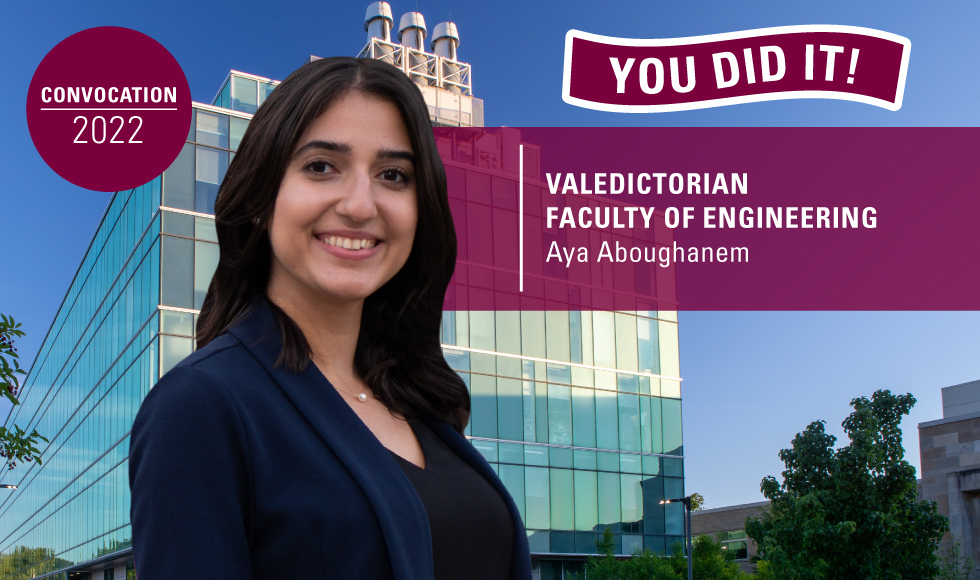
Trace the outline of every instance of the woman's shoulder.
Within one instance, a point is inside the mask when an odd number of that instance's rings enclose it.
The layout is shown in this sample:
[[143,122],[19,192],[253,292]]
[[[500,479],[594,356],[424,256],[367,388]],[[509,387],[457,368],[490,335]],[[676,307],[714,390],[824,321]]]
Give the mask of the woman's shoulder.
[[259,364],[238,339],[230,333],[225,333],[191,354],[164,374],[152,388],[141,406],[160,409],[172,408],[186,415],[197,408],[204,412],[216,413],[225,410],[235,413],[250,390],[258,390],[256,383],[262,383],[261,379],[265,374]]

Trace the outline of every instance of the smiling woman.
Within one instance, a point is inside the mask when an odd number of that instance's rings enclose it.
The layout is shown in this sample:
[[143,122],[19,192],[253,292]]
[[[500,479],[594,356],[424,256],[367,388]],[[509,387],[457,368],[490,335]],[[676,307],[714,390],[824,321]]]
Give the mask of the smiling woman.
[[215,208],[221,257],[199,317],[198,350],[163,377],[144,402],[134,424],[130,457],[134,559],[141,580],[192,575],[203,578],[283,578],[310,577],[526,579],[531,576],[527,541],[519,511],[492,468],[461,434],[469,418],[469,396],[462,380],[447,366],[438,339],[443,298],[455,264],[456,245],[445,182],[422,93],[401,71],[381,61],[333,58],[307,64],[287,78],[258,110],[222,183]]

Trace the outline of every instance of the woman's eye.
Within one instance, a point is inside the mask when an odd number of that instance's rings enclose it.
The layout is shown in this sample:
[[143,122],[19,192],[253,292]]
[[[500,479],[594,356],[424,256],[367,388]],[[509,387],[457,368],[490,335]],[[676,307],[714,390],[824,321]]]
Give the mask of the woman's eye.
[[382,172],[380,176],[382,180],[388,181],[399,182],[403,182],[403,183],[408,181],[408,175],[404,171],[393,169],[389,169]]
[[308,163],[305,167],[306,170],[315,173],[320,174],[324,174],[328,173],[332,170],[332,166],[328,163],[324,161],[319,161],[315,160]]

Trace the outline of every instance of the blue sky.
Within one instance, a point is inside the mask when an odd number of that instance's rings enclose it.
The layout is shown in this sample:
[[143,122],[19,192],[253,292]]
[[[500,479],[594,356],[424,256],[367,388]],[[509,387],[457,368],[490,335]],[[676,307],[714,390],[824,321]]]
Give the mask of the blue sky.
[[[460,59],[472,63],[475,94],[485,100],[486,125],[538,126],[976,126],[980,120],[980,47],[973,41],[980,21],[980,4],[974,0],[933,3],[903,1],[735,2],[567,2],[396,0],[391,2],[395,18],[418,7],[430,26],[451,17],[461,34]],[[881,388],[913,393],[919,402],[904,427],[908,459],[918,466],[916,423],[941,417],[940,387],[980,378],[980,313],[680,313],[688,489],[704,494],[710,508],[758,500],[761,477],[782,471],[776,454],[810,421],[823,418],[837,435],[851,399]],[[309,56],[354,55],[366,41],[362,26],[367,1],[345,2],[283,0],[278,3],[111,0],[99,2],[7,2],[2,9],[3,33],[0,37],[4,89],[0,93],[0,205],[4,271],[0,285],[0,310],[21,320],[29,334],[19,345],[27,365],[33,359],[104,211],[110,195],[82,190],[64,181],[45,165],[31,143],[24,114],[27,89],[33,72],[47,51],[67,36],[92,26],[127,26],[152,36],[170,50],[184,69],[195,101],[209,103],[230,68],[282,80]],[[904,105],[898,113],[846,101],[781,101],[666,114],[614,114],[575,108],[560,101],[564,33],[571,28],[611,36],[645,38],[688,36],[793,24],[842,24],[874,28],[910,37],[912,48]]]

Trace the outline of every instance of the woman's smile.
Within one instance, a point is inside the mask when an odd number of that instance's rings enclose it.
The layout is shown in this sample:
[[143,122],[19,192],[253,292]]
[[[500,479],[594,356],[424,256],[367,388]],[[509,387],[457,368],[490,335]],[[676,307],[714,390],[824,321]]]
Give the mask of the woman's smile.
[[318,242],[323,246],[325,251],[332,255],[343,259],[354,260],[365,260],[378,254],[384,241],[371,234],[355,232],[335,232],[331,231],[315,235]]

